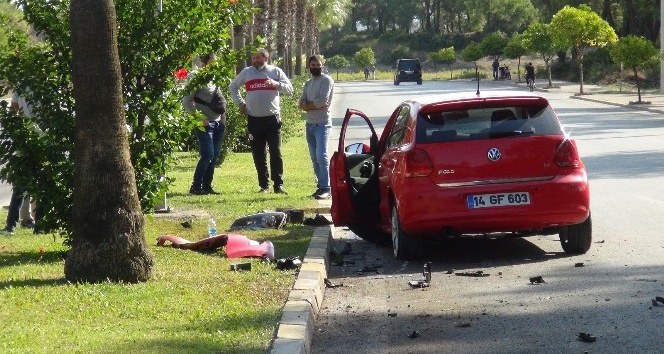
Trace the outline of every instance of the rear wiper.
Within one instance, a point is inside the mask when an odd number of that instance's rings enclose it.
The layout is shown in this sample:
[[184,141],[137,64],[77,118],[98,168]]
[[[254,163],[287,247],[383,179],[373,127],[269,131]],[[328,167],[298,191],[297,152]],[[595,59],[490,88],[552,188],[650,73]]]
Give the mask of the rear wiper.
[[492,138],[508,137],[512,136],[529,135],[534,134],[534,131],[527,131],[515,130],[513,131],[508,131],[490,132],[489,137]]

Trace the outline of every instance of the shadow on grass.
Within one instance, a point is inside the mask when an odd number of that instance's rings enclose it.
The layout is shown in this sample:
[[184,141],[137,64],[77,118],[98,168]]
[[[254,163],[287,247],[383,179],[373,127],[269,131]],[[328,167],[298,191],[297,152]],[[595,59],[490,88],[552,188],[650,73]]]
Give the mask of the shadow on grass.
[[19,264],[23,265],[28,264],[36,264],[53,263],[61,261],[66,258],[66,251],[47,251],[43,252],[36,251],[32,252],[0,252],[0,267],[11,266]]
[[21,280],[1,281],[0,284],[0,289],[13,288],[35,288],[44,287],[57,286],[68,285],[67,281],[63,278],[59,278],[57,279],[25,279]]

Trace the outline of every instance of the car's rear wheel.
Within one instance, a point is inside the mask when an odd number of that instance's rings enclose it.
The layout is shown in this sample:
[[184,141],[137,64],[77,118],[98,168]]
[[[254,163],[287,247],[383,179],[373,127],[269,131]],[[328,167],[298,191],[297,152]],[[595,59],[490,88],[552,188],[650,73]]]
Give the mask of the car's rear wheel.
[[398,86],[400,82],[398,80],[394,80],[394,85],[397,85]]
[[417,85],[422,85],[422,80],[418,80],[417,83]]
[[592,240],[592,227],[591,216],[589,215],[587,219],[583,223],[567,226],[560,229],[559,234],[561,244],[564,251],[569,254],[584,254],[589,250]]
[[402,229],[396,205],[392,206],[391,219],[391,233],[394,256],[400,260],[410,260],[418,258],[419,254],[421,250],[419,240],[408,234]]

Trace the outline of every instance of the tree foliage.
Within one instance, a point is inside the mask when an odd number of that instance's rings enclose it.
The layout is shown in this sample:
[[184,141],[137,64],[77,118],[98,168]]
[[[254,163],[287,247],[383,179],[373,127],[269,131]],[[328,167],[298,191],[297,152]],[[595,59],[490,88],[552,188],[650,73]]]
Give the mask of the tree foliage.
[[446,48],[442,48],[436,52],[432,52],[428,53],[428,59],[434,63],[434,67],[435,69],[435,64],[439,62],[447,65],[450,72],[450,78],[452,78],[451,66],[456,60],[456,53],[453,47],[448,47]]
[[374,51],[370,48],[363,48],[355,54],[354,58],[354,62],[355,66],[359,68],[363,68],[367,66],[371,66],[376,64],[376,60],[374,55]]
[[[194,55],[218,51],[216,65],[196,76],[196,80],[211,79],[225,88],[234,74],[233,69],[239,53],[228,48],[232,24],[248,20],[251,4],[247,1],[230,2],[226,0],[164,2],[161,12],[156,1],[148,0],[116,0],[115,5],[117,14],[119,51],[122,76],[124,106],[130,146],[131,162],[135,169],[138,191],[143,210],[150,210],[154,205],[156,195],[167,186],[161,179],[172,162],[172,154],[187,139],[196,123],[192,118],[182,113],[180,100],[187,90],[174,79],[174,70],[190,66]],[[5,77],[12,89],[25,94],[27,99],[35,108],[37,124],[46,132],[46,136],[37,136],[30,128],[31,122],[4,115],[2,137],[22,144],[4,144],[0,146],[1,176],[26,190],[36,198],[44,213],[39,222],[44,230],[61,230],[70,233],[73,163],[70,155],[73,150],[73,128],[74,106],[71,88],[71,41],[69,33],[69,1],[55,2],[44,0],[20,0],[17,4],[22,7],[26,19],[45,41],[41,43],[31,43],[25,33],[13,31],[7,49],[0,52],[0,77]],[[11,88],[4,86],[3,93]],[[23,153],[17,154],[19,146]]]
[[325,65],[336,70],[337,74],[337,81],[338,79],[338,73],[340,68],[346,67],[350,65],[348,61],[344,56],[340,55],[336,55],[328,59],[326,59]]
[[480,44],[484,56],[499,57],[503,55],[505,48],[509,41],[509,40],[505,34],[501,32],[495,32],[485,36]]
[[659,52],[650,41],[642,37],[632,36],[627,36],[621,38],[610,46],[610,54],[613,61],[622,64],[627,68],[631,68],[637,82],[638,96],[638,101],[641,102],[641,87],[637,69],[655,66],[659,63]]
[[475,42],[471,42],[461,53],[461,58],[465,61],[471,62],[476,61],[480,59],[485,56],[484,52],[482,49],[481,45]]
[[603,47],[617,40],[617,35],[611,26],[590,8],[586,5],[582,5],[577,8],[566,6],[554,15],[550,26],[552,39],[556,46],[562,48],[570,48],[575,52],[577,61],[579,65],[580,79],[580,93],[583,93],[583,58],[585,49],[592,46],[597,47]]
[[530,52],[540,55],[545,63],[548,75],[549,85],[552,86],[551,60],[557,53],[559,51],[567,49],[554,41],[551,32],[551,24],[534,23],[524,32],[523,37],[524,44]]

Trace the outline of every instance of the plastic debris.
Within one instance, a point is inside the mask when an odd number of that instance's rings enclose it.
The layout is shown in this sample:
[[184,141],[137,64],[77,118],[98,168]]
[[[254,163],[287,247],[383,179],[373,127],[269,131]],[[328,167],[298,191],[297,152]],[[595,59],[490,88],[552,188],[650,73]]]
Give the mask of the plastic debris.
[[325,278],[324,277],[324,282],[326,286],[326,288],[332,288],[343,287],[343,283],[336,284],[332,283],[329,279]]
[[258,241],[249,240],[246,236],[234,234],[223,234],[205,238],[196,242],[192,242],[180,237],[173,235],[162,235],[157,240],[157,246],[166,246],[166,241],[171,242],[171,247],[199,251],[213,251],[219,248],[226,246],[226,254],[227,258],[257,257],[262,258],[267,258],[274,261],[274,246],[270,241],[256,242]]
[[281,270],[285,270],[296,269],[300,267],[302,263],[299,257],[290,257],[288,258],[279,259],[276,261],[276,265],[277,269]]
[[408,338],[413,339],[420,338],[421,336],[419,332],[415,330],[408,336]]
[[397,317],[397,313],[388,313],[388,317],[393,318],[393,317]]
[[579,263],[575,263],[575,267],[584,267],[584,263],[582,262],[577,262]]
[[539,284],[546,283],[542,277],[543,276],[535,276],[537,277],[533,277],[529,278],[530,283],[533,284]]
[[580,332],[577,337],[580,340],[584,342],[596,342],[597,338],[589,333]]
[[283,212],[263,212],[242,217],[235,220],[229,230],[248,229],[253,230],[270,228],[281,229],[285,225],[287,218],[286,214]]
[[252,266],[252,264],[250,263],[239,263],[235,264],[231,264],[230,269],[232,271],[250,271]]
[[315,214],[317,215],[313,218],[305,218],[303,222],[304,225],[314,226],[318,226],[331,225],[332,221],[328,220],[324,215],[320,214]]
[[483,277],[490,276],[490,274],[487,274],[482,271],[483,270],[477,270],[479,271],[471,272],[466,272],[454,273],[455,275],[460,276],[479,277]]

